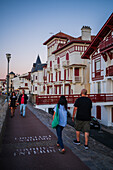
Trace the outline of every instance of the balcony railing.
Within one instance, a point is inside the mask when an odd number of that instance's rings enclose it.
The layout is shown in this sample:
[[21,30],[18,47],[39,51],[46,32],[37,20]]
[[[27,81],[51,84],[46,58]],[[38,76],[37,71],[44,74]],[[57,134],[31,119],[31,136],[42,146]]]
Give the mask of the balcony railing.
[[108,67],[106,69],[106,76],[113,76],[113,65],[112,65]]
[[62,62],[62,66],[65,67],[69,66],[69,62],[71,61],[68,60],[66,60]]
[[102,50],[112,45],[113,45],[113,35],[109,37],[101,42],[99,46],[100,48],[100,50]]
[[[54,104],[58,103],[58,101],[60,97],[60,95],[38,95],[36,98],[36,104],[39,105]],[[90,94],[86,95],[92,100],[92,102],[96,103],[97,102],[113,102],[113,93],[103,93],[101,94]],[[81,96],[78,94],[74,94],[76,95],[65,95],[66,98],[68,103],[74,103],[77,98]]]
[[81,82],[81,77],[79,76],[75,76],[75,82],[79,82],[77,83]]
[[55,71],[56,70],[60,68],[60,64],[55,64],[54,67]]

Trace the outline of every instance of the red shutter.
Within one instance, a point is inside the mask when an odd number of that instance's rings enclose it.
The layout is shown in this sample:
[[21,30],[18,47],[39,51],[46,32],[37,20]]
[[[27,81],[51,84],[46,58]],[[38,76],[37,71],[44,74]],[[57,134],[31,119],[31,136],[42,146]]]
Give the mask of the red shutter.
[[64,71],[64,80],[66,80],[66,68]]
[[56,82],[57,80],[57,71],[56,73]]
[[96,108],[97,114],[97,119],[100,119],[101,121],[101,106],[97,106]]
[[50,67],[52,67],[52,61],[50,61]]
[[57,86],[55,86],[55,94],[57,94]]
[[53,73],[51,73],[51,82],[53,82]]
[[28,86],[28,83],[25,83],[25,86]]
[[61,81],[61,71],[59,71],[59,81]]
[[61,86],[59,86],[59,94],[61,94]]
[[49,75],[49,83],[50,81],[50,73]]
[[68,81],[69,79],[69,68],[68,70]]
[[49,86],[47,86],[47,94],[49,94]]
[[75,68],[75,76],[79,76],[79,68]]
[[58,56],[57,60],[57,64],[60,64],[60,60]]
[[66,60],[69,60],[69,53],[67,53],[66,56]]

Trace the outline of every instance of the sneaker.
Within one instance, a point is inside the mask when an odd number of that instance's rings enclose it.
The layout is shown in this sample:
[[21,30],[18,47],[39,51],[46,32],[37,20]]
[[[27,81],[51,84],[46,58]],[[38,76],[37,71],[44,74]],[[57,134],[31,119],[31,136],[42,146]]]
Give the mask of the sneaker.
[[77,145],[80,145],[80,141],[74,140],[73,143]]
[[59,149],[59,153],[64,154],[65,153],[65,149]]
[[88,151],[88,145],[84,145],[86,151],[87,149]]

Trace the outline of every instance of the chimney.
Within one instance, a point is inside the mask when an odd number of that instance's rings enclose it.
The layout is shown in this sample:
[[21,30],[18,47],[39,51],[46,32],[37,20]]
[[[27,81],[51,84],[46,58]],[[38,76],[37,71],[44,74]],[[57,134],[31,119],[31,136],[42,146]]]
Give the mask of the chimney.
[[88,26],[83,26],[81,29],[82,40],[86,40],[91,41],[91,28]]

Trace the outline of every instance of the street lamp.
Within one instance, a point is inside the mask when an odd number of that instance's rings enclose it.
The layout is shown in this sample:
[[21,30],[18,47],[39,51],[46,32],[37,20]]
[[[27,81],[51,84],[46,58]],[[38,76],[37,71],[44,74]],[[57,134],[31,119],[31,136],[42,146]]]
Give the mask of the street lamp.
[[9,90],[9,63],[11,58],[11,54],[7,53],[6,56],[8,62],[7,75],[7,101],[8,103]]

